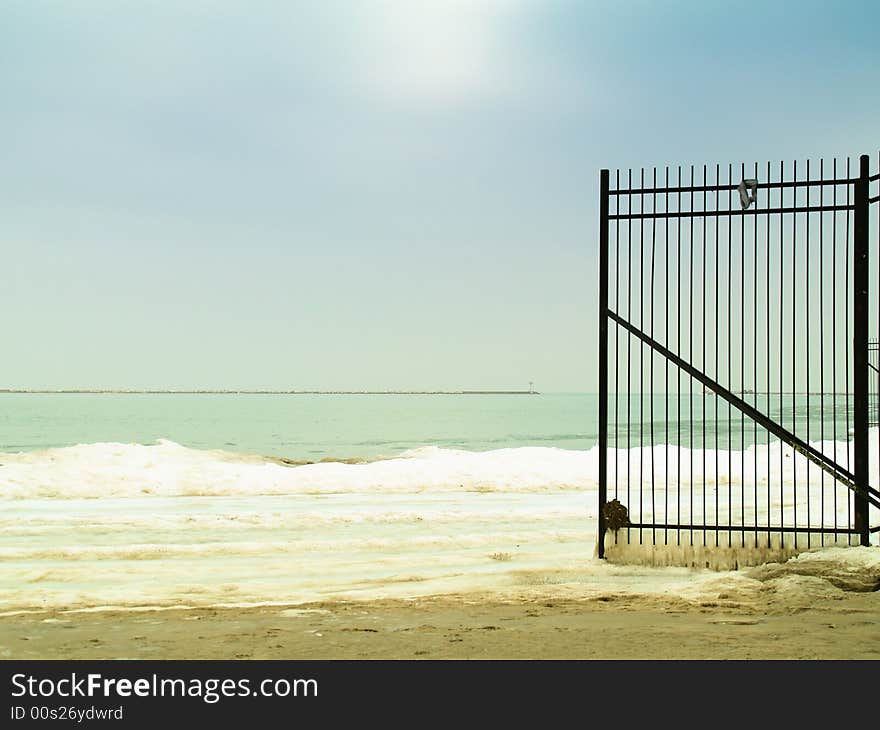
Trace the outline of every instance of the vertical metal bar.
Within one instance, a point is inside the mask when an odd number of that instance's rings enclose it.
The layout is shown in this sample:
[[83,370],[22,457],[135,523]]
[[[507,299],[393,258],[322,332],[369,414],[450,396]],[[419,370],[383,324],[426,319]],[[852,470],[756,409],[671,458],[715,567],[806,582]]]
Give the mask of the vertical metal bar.
[[[663,407],[663,415],[665,422],[664,440],[666,444],[666,457],[664,461],[665,481],[663,485],[663,520],[668,526],[669,522],[669,358],[664,358],[666,367],[666,374],[664,391],[665,395],[665,401]],[[663,251],[666,255],[666,281],[663,286],[666,291],[666,347],[670,348],[669,333],[669,218],[666,217],[666,235],[663,246]],[[669,212],[669,165],[666,165],[666,203],[664,207],[667,213]],[[663,545],[669,545],[669,530],[663,530]]]
[[[836,315],[837,293],[836,289],[837,277],[837,210],[832,212],[832,315],[831,319],[832,327],[832,409],[833,416],[832,423],[832,436],[834,447],[835,461],[838,461],[837,428],[838,413],[837,390],[838,381],[837,372],[837,319]],[[838,483],[835,478],[833,485],[834,508],[833,513],[835,543],[838,538]],[[837,161],[835,156],[832,163],[832,179],[837,180]],[[837,185],[833,185],[833,206],[837,206]],[[849,346],[847,342],[844,350],[848,352]]]
[[[771,235],[770,216],[768,212],[766,227],[766,254],[767,258],[766,275],[767,284],[766,289],[767,318],[766,335],[767,342],[766,355],[767,360],[766,381],[767,394],[766,401],[766,408],[768,417],[770,416],[771,392],[771,324],[770,304],[771,282]],[[771,506],[771,486],[772,488],[770,457],[771,433],[767,431],[767,502],[768,548],[772,538],[770,528]],[[767,167],[767,181],[768,187],[771,179],[771,164],[768,160]],[[770,209],[770,199],[771,191],[769,187],[767,189],[768,203]]]
[[[728,345],[727,349],[728,375],[728,390],[733,390],[732,375],[732,365],[734,357],[732,347],[732,233],[733,217],[728,215],[727,219],[728,229],[727,264],[728,280],[727,284],[728,300]],[[732,407],[728,400],[728,416],[727,420],[728,440],[728,476],[727,480],[728,500],[728,513],[727,524],[733,526],[732,514],[732,432],[733,428],[732,417]],[[732,189],[728,188],[727,211],[731,212],[732,196]],[[728,166],[728,184],[732,187],[732,164]],[[732,532],[728,530],[728,547],[731,546]],[[740,475],[741,487],[744,483],[742,469]],[[744,267],[744,252],[741,251],[741,262]],[[744,318],[740,323],[742,331],[744,324]],[[742,381],[742,365],[740,371],[740,378]],[[741,349],[740,356],[742,361],[743,353]],[[741,384],[740,391],[745,389]],[[745,449],[743,443],[740,450]]]
[[[703,225],[701,270],[702,268],[702,286],[701,290],[702,306],[702,344],[703,348],[701,365],[704,373],[707,369],[706,358],[706,298],[707,222],[705,214],[707,205],[707,195],[706,191],[707,181],[707,166],[703,164],[703,196],[702,217]],[[702,476],[702,503],[703,545],[705,547],[707,534],[706,525],[706,411],[706,388],[701,388],[702,416],[701,426],[702,438],[702,457],[703,461]]]
[[[792,213],[792,290],[791,294],[792,312],[791,327],[792,341],[791,386],[792,392],[792,421],[791,432],[797,434],[796,375],[797,354],[796,349],[796,323],[798,319],[796,307],[796,297],[797,287],[796,282],[797,272],[796,268],[797,244],[797,213]],[[797,453],[793,448],[792,453],[793,491],[793,526],[798,528],[797,513]],[[792,206],[797,207],[797,187],[792,187]],[[793,162],[793,182],[797,182],[797,160]],[[798,534],[796,530],[793,537],[794,547],[797,548],[798,540]]]
[[599,335],[599,483],[598,554],[600,559],[605,557],[604,535],[605,530],[604,506],[607,499],[607,451],[608,399],[608,272],[609,178],[609,170],[603,169],[600,173],[600,223],[599,232],[600,268]]
[[[649,399],[650,442],[651,496],[652,524],[657,524],[658,520],[656,512],[655,500],[654,425],[654,364],[655,354],[654,349],[649,349],[649,368],[650,392]],[[656,234],[657,221],[655,217],[652,222],[650,290],[650,334],[652,341],[654,338],[654,295]],[[652,196],[652,212],[656,213],[656,191]],[[653,170],[653,188],[656,190],[656,166]],[[652,527],[652,544],[656,544],[656,530]]]
[[[631,367],[632,363],[631,352],[631,335],[627,334],[627,396],[626,400],[627,426],[627,448],[626,452],[627,474],[627,509],[631,508],[630,494],[631,490],[631,429],[630,425],[631,411]],[[628,232],[628,267],[627,290],[627,321],[632,322],[631,312],[632,272],[632,217],[632,194],[628,194],[628,213],[629,217],[627,222]],[[632,169],[628,168],[628,189],[632,190]],[[627,528],[627,544],[631,537],[629,528]]]
[[[824,439],[825,431],[825,384],[824,375],[825,353],[824,323],[825,315],[824,292],[825,271],[824,264],[824,211],[820,211],[819,216],[819,309],[820,313],[819,324],[820,368],[820,442],[822,446],[821,450],[824,456],[825,450],[825,443]],[[825,470],[823,469],[820,474],[821,483],[820,488],[820,506],[821,514],[820,523],[823,528],[825,527]],[[820,209],[824,204],[824,185],[819,185],[819,203]],[[820,179],[824,181],[824,159],[820,159]],[[820,533],[820,545],[825,546],[825,532]]]
[[[640,381],[639,402],[639,474],[640,478],[639,485],[639,525],[644,523],[643,509],[644,497],[644,389],[644,342],[639,339],[639,377]],[[640,259],[639,263],[640,285],[640,311],[639,330],[645,332],[644,319],[644,237],[645,220],[643,216],[639,221],[639,228],[640,240],[639,247]],[[644,192],[640,192],[640,214],[644,214]],[[644,191],[644,168],[641,168],[640,179],[640,188]],[[642,545],[642,528],[639,526],[639,544]]]
[[[681,432],[681,369],[676,367],[677,373],[677,460],[677,519],[676,524],[681,526],[681,457],[682,453]],[[681,290],[677,287],[677,354],[681,356]],[[677,254],[678,276],[677,281],[681,283],[681,219],[676,219],[677,239]],[[678,176],[677,211],[681,213],[681,166],[678,165]],[[680,528],[677,532],[677,546],[681,544]]]
[[[880,290],[875,289],[874,296],[877,296],[877,320],[875,324],[876,352],[877,366],[878,370],[874,382],[876,390],[874,401],[875,413],[873,425],[880,426]],[[873,280],[875,287],[880,285],[880,238],[875,238],[878,246],[877,253],[877,278]],[[877,430],[877,454],[880,455],[880,427]],[[880,204],[877,207],[877,223],[880,224]],[[870,228],[870,223],[866,220],[865,227]],[[880,152],[876,157],[880,162]],[[870,195],[870,180],[868,186],[869,190],[868,195]],[[868,295],[869,300],[871,295],[869,290]],[[870,198],[869,196],[868,201],[870,209]],[[880,233],[880,227],[876,230]],[[872,425],[869,420],[868,426]],[[868,458],[870,461],[870,454]],[[870,474],[870,467],[868,471]]]
[[[714,374],[716,382],[722,382],[719,370],[719,244],[719,236],[720,216],[716,214],[715,219],[715,317],[715,363]],[[719,522],[719,475],[718,471],[719,461],[718,402],[718,394],[713,392],[715,424],[715,448],[714,453],[715,475],[715,544],[718,548],[719,540],[718,528]],[[715,195],[715,212],[719,211],[719,192],[716,188]],[[720,165],[716,164],[716,186],[720,185]]]
[[[758,217],[757,213],[758,205],[757,199],[754,208],[753,222],[754,252],[754,328],[753,337],[754,343],[753,362],[753,386],[755,406],[758,409],[758,279]],[[753,487],[754,491],[755,533],[755,547],[758,548],[758,461],[757,457],[758,451],[758,423],[754,420],[754,482]],[[758,180],[758,163],[754,162],[754,179]],[[742,176],[745,177],[744,167]]]
[[[797,364],[797,220],[797,213],[791,213],[791,220],[791,432],[797,434],[797,380],[796,376]],[[797,528],[797,452],[792,448],[791,457],[791,469],[792,491],[794,495],[792,502],[792,526]],[[797,186],[791,188],[792,198],[792,207],[797,207]],[[794,160],[792,183],[797,181],[797,160]],[[797,530],[794,534],[794,545],[797,549]]]
[[[780,212],[779,220],[780,263],[779,270],[780,279],[779,300],[780,335],[779,353],[780,357],[779,370],[779,423],[784,426],[783,411],[784,406],[783,401],[784,385],[783,381],[784,365],[784,262],[784,240],[783,236],[784,224],[784,215]],[[780,439],[780,475],[779,479],[780,499],[780,527],[784,527],[784,444]],[[780,200],[779,204],[780,210],[784,207],[784,163],[780,161]],[[780,546],[784,548],[784,532],[780,531]]]
[[[851,270],[850,255],[850,214],[848,209],[846,213],[845,230],[845,288],[844,296],[845,316],[845,343],[844,347],[845,359],[845,397],[846,441],[847,469],[852,471],[851,465],[850,432],[850,387],[849,374],[850,352],[852,348],[852,342],[850,338],[850,299],[849,295],[850,289],[850,274]],[[851,529],[853,525],[852,512],[852,500],[847,496],[847,527]],[[846,178],[851,181],[851,173],[850,158],[847,156],[846,171]],[[846,185],[847,197],[847,206],[850,206],[852,183]],[[851,543],[851,535],[847,532],[847,543]]]
[[859,177],[854,186],[854,237],[853,241],[854,257],[853,304],[854,317],[853,332],[854,392],[854,440],[855,484],[863,492],[855,494],[855,517],[854,528],[859,532],[861,546],[870,546],[869,533],[867,489],[869,477],[868,408],[869,387],[868,374],[868,343],[869,325],[868,296],[869,280],[868,195],[869,159],[867,155],[861,155]]
[[[807,211],[805,234],[806,243],[805,260],[805,273],[806,285],[804,290],[805,294],[804,298],[806,311],[805,322],[805,337],[806,355],[804,360],[806,371],[806,441],[810,444],[810,367],[811,363],[810,350],[810,310],[809,303],[811,298],[809,258],[811,244],[810,239],[810,213]],[[811,528],[811,500],[810,477],[810,461],[807,459],[806,470],[806,488],[807,496],[806,501],[807,519],[806,526]],[[806,162],[806,182],[810,181],[810,163],[809,158]],[[806,185],[806,208],[810,206],[810,187]],[[811,534],[807,531],[807,548],[811,548]]]
[[[669,524],[668,504],[669,486],[669,443],[670,439],[669,426],[669,359],[665,357],[665,404],[664,408],[665,422],[665,471],[664,494],[664,522]],[[670,350],[669,325],[669,291],[670,287],[669,276],[669,216],[665,222],[665,304],[666,313],[665,335],[666,345]],[[668,164],[665,169],[665,186],[667,190],[665,194],[665,212],[669,213],[669,169]],[[664,544],[668,544],[668,530],[664,530]]]
[[[619,446],[619,384],[620,328],[615,326],[615,388],[614,392],[615,398],[614,446],[615,450],[614,487],[614,499],[618,498],[619,470],[619,461],[620,457]],[[620,275],[620,225],[619,220],[615,220],[615,313],[620,311],[619,301]],[[620,190],[620,170],[616,168],[616,189]],[[619,216],[620,200],[620,195],[616,195],[616,212]]]
[[[690,282],[689,291],[690,295],[689,308],[689,362],[693,363],[693,330],[694,278],[694,216],[690,215]],[[693,427],[693,377],[689,376],[689,421],[690,447],[689,451],[690,465],[689,481],[690,487],[690,502],[689,525],[695,524],[693,511],[694,493],[693,464],[694,459],[693,452],[693,442],[694,438]],[[690,211],[692,215],[694,208],[694,192],[690,191]],[[694,166],[691,164],[690,187],[694,187]],[[690,531],[691,547],[694,543],[693,527]]]

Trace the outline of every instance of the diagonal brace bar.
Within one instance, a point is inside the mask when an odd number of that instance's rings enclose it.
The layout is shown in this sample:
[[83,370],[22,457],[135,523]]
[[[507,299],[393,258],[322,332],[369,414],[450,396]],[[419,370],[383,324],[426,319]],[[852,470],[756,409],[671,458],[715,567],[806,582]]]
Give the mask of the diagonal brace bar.
[[[609,318],[638,338],[654,350],[709,388],[747,416],[769,431],[856,493],[864,496],[865,492],[857,487],[854,475],[792,433],[698,370],[609,309],[607,313]],[[868,486],[868,501],[874,506],[880,508],[880,492]]]

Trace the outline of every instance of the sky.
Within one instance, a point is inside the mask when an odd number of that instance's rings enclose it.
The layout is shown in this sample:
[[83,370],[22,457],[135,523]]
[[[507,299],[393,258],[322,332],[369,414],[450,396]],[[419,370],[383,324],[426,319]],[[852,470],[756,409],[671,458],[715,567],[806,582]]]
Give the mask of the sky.
[[597,390],[598,185],[600,168],[787,160],[875,153],[880,146],[880,95],[875,93],[880,62],[880,5],[874,2],[792,2],[476,0],[363,0],[212,2],[100,0],[6,0],[0,7],[0,312],[3,342],[0,387],[399,389],[534,387],[542,392]]

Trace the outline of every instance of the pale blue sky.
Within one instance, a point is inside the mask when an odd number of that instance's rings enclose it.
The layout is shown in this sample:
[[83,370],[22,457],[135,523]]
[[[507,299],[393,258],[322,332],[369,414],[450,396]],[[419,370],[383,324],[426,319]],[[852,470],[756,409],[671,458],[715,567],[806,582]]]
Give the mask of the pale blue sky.
[[594,2],[422,0],[304,2],[6,1],[0,7],[0,129],[3,133],[0,226],[3,387],[460,388],[535,384],[541,391],[596,389],[597,198],[599,168],[857,155],[880,147],[880,99],[878,93],[880,6],[873,2]]

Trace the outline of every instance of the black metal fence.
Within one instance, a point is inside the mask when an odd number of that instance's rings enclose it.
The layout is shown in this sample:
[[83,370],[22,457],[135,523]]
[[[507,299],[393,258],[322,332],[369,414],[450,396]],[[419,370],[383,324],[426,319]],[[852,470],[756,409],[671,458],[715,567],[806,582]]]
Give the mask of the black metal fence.
[[599,556],[605,558],[607,538],[630,545],[801,549],[829,544],[869,544],[880,506],[880,429],[875,428],[880,397],[880,363],[876,341],[880,326],[880,173],[871,174],[868,155],[853,165],[850,159],[760,166],[737,165],[600,172],[600,372]]

